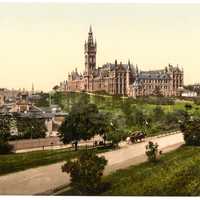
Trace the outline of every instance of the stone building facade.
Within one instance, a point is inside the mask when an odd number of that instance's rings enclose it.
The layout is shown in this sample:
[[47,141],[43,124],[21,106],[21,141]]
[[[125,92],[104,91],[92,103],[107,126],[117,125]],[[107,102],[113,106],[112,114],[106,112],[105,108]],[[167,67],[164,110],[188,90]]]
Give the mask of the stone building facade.
[[177,66],[168,65],[168,66],[161,70],[147,71],[143,71],[139,70],[137,65],[131,64],[129,60],[127,64],[123,64],[122,62],[118,63],[116,59],[114,63],[107,63],[100,67],[96,67],[97,42],[93,40],[93,35],[92,28],[90,27],[87,41],[85,41],[84,49],[85,59],[85,69],[83,73],[79,73],[76,69],[68,75],[68,79],[66,82],[66,90],[69,91],[88,91],[86,92],[104,91],[110,94],[115,95],[122,95],[135,97],[140,96],[146,96],[154,94],[156,90],[159,90],[162,95],[167,96],[175,96],[179,95],[179,90],[183,85],[183,69],[181,69]]

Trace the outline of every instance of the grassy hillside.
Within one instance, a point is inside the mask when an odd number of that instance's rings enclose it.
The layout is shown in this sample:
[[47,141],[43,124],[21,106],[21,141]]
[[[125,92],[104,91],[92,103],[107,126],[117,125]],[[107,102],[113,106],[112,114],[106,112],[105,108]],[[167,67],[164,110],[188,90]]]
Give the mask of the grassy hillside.
[[[147,162],[121,170],[119,170],[107,176],[103,177],[103,182],[107,184],[106,192],[96,195],[107,196],[200,196],[200,147],[183,146],[178,149],[172,152],[166,154],[162,156],[160,160],[156,163],[151,163]],[[76,195],[76,193],[73,189],[69,189],[60,195]]]
[[105,176],[105,181],[111,182],[111,186],[103,195],[125,195],[148,196],[172,196],[176,195],[183,196],[193,196],[200,195],[200,148],[196,147],[188,147],[184,146],[173,152],[163,155],[162,159],[158,163],[154,164],[148,163],[147,162],[139,165],[130,167],[124,170],[120,170],[106,177]]
[[[184,116],[184,112],[193,115],[200,116],[200,105],[195,104],[193,101],[176,101],[172,98],[146,97],[135,99],[131,98],[105,95],[100,95],[81,93],[70,92],[66,93],[56,93],[52,95],[52,99],[53,103],[58,104],[62,107],[64,111],[69,112],[72,105],[80,100],[87,99],[91,103],[93,103],[97,105],[100,111],[105,112],[110,114],[114,120],[116,120],[122,129],[128,132],[135,130],[141,130],[145,131],[149,135],[154,135],[161,134],[167,131],[171,131],[179,129],[179,121],[183,121]],[[159,112],[155,117],[155,109],[159,106],[163,112],[160,114]],[[191,107],[189,108],[185,107],[188,103]],[[148,126],[146,126],[146,121],[148,122]]]

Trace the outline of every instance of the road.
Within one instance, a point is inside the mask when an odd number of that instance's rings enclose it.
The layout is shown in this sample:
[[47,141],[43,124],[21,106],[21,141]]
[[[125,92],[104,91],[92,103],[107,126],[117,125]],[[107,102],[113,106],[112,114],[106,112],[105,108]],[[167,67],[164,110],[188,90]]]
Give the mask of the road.
[[[51,193],[52,190],[64,185],[68,184],[70,182],[70,178],[68,174],[61,172],[61,167],[64,162],[60,162],[58,163],[49,165],[30,169],[23,171],[10,174],[2,176],[0,176],[0,195],[28,195],[41,194],[46,192],[46,194]],[[145,146],[149,140],[159,143],[159,149],[163,151],[163,153],[173,150],[177,148],[184,143],[183,137],[181,133],[177,133],[175,134],[166,136],[157,138],[158,137],[151,138],[147,138],[145,142],[143,142],[136,144],[129,145],[125,143],[120,144],[121,148],[120,149],[100,154],[104,156],[108,161],[107,165],[104,172],[105,175],[118,169],[120,169],[146,161],[145,150]]]

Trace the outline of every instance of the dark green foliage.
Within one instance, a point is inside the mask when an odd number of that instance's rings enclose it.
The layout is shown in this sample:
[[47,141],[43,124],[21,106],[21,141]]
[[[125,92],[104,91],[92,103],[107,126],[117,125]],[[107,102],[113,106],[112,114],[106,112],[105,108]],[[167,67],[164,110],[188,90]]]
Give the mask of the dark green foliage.
[[158,149],[158,145],[156,142],[155,144],[151,141],[150,140],[147,146],[146,144],[146,152],[145,152],[148,158],[149,162],[156,162],[158,159],[159,153]]
[[57,86],[56,84],[52,89],[55,91],[57,91],[59,88],[58,84]]
[[11,136],[10,131],[11,133],[12,123],[13,117],[10,115],[4,114],[6,115],[0,115],[0,154],[7,154],[12,152],[13,148],[13,146],[8,143],[8,139],[9,140]]
[[167,113],[165,119],[165,123],[170,127],[174,128],[172,127],[176,128],[174,129],[179,128],[180,122],[184,122],[185,120],[189,119],[190,116],[189,116],[188,112],[187,112],[183,110],[176,110],[173,112]]
[[51,98],[52,103],[55,104],[59,105],[62,109],[64,109],[64,105],[62,101],[65,97],[65,94],[62,92],[57,92],[57,90],[54,94],[50,94],[49,98]]
[[84,102],[80,101],[72,106],[71,110],[65,120],[62,124],[59,130],[60,134],[59,136],[63,142],[64,143],[69,143],[73,141],[75,142],[75,150],[77,150],[77,146],[78,142],[82,139],[87,140],[91,138],[96,134],[100,134],[100,135],[104,134],[107,129],[107,126],[108,122],[105,114],[99,112],[98,107],[94,104],[90,104],[85,101]]
[[183,110],[175,110],[173,114],[177,117],[177,122],[180,121],[184,121],[188,119],[189,119],[190,116],[189,115],[187,111]]
[[192,109],[192,105],[188,103],[185,104],[185,109],[187,110],[191,110]]
[[49,95],[50,94],[46,93],[41,92],[41,93],[36,94],[39,95],[40,98],[32,100],[32,102],[36,105],[34,106],[41,107],[48,107],[49,105]]
[[106,139],[107,141],[111,141],[113,146],[114,146],[118,147],[119,142],[122,140],[123,133],[121,136],[122,131],[116,129],[116,130],[111,131],[106,133]]
[[0,138],[4,141],[8,141],[11,135],[10,133],[11,129],[11,120],[13,119],[11,115],[10,115],[4,114],[6,115],[0,115]]
[[13,148],[13,146],[8,143],[9,142],[2,139],[0,139],[0,154],[8,154],[12,152]]
[[45,121],[44,119],[37,118],[21,117],[17,116],[16,118],[18,133],[18,135],[13,137],[13,138],[18,139],[38,138],[45,138],[47,129],[46,130]]
[[200,118],[196,118],[196,119],[185,120],[184,123],[183,121],[180,127],[182,132],[183,132],[185,143],[188,145],[193,145],[200,146]]
[[77,194],[82,195],[92,195],[97,194],[101,192],[102,186],[101,178],[103,174],[103,171],[107,162],[104,157],[98,157],[94,152],[86,150],[86,151],[81,152],[77,159],[73,161],[69,160],[62,166],[62,171],[65,172],[70,173],[71,179],[71,185],[73,189]]
[[[110,113],[112,121],[117,120],[121,127],[121,129],[128,131],[137,130],[141,130],[150,135],[161,134],[166,131],[177,130],[179,127],[179,120],[182,120],[183,117],[179,115],[179,111],[176,113],[176,109],[184,110],[184,104],[180,103],[174,105],[175,102],[173,98],[152,96],[146,97],[139,97],[136,99],[125,97],[112,96],[110,95],[106,96],[101,94],[88,94],[85,92],[76,93],[78,92],[68,92],[60,94],[60,100],[59,105],[64,108],[64,111],[70,112],[74,104],[77,104],[80,100],[90,103],[94,104],[98,107],[99,111],[106,113]],[[159,106],[161,109],[153,109],[156,107],[155,105]],[[171,119],[168,120],[168,112]],[[54,95],[58,95],[56,93],[52,96],[52,100]],[[197,110],[196,114],[200,113]],[[158,115],[160,111],[161,116]],[[172,123],[168,123],[169,120]],[[194,110],[192,109],[190,112]]]
[[175,112],[168,112],[167,114],[166,112],[165,123],[167,124],[171,124],[175,123],[175,125],[178,121],[177,116],[173,113]]
[[133,122],[133,124],[135,124],[141,127],[145,125],[146,121],[146,117],[143,111],[139,109],[135,109],[135,111],[132,116]]

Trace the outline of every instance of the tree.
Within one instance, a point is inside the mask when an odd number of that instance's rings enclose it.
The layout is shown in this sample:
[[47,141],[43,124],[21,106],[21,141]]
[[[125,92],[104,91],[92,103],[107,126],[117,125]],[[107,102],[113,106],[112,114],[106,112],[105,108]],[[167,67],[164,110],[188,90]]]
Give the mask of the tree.
[[84,103],[80,101],[72,106],[72,108],[68,115],[66,117],[64,121],[59,129],[59,136],[61,140],[63,143],[67,143],[74,142],[75,146],[75,150],[77,150],[78,144],[78,143],[81,139],[86,140],[90,139],[91,138],[96,134],[103,134],[107,129],[107,124],[106,119],[104,114],[100,113],[96,105],[84,102]]
[[190,117],[190,116],[187,111],[179,109],[177,110],[175,110],[173,114],[176,116],[178,122],[179,121],[184,121],[189,119]]
[[159,154],[161,154],[161,150],[159,153],[158,150],[158,145],[156,142],[155,144],[151,141],[150,140],[147,146],[146,144],[146,152],[145,152],[147,156],[149,161],[152,162],[156,162],[158,159]]
[[136,108],[131,117],[132,117],[132,123],[134,123],[138,126],[143,127],[145,125],[146,121],[146,117],[143,111],[137,108]]
[[120,134],[122,133],[118,130],[112,130],[114,131],[107,132],[106,136],[106,140],[109,141],[111,141],[113,146],[119,147],[118,146],[119,143],[122,139],[123,135]]
[[12,126],[11,127],[12,116],[10,115],[4,114],[6,115],[0,115],[0,154],[5,154],[9,153],[13,150],[13,146],[8,143],[9,140],[11,136],[11,134],[10,134]]
[[45,119],[39,118],[24,117],[16,116],[17,127],[18,133],[18,137],[21,138],[25,139],[32,138],[45,138],[47,129],[45,123]]
[[81,152],[77,159],[72,161],[68,160],[62,167],[62,171],[65,172],[70,173],[71,179],[71,185],[72,187],[76,192],[77,193],[81,195],[92,195],[96,194],[101,191],[102,181],[101,183],[101,178],[103,174],[103,171],[107,162],[107,160],[103,157],[99,157],[92,151],[86,150],[82,152]]
[[189,119],[188,121],[188,119],[183,122],[182,123],[180,127],[181,131],[183,132],[185,143],[188,145],[193,145],[200,146],[200,118],[195,118],[197,119]]
[[49,105],[49,95],[50,94],[41,92],[37,94],[38,96],[38,98],[36,99],[32,99],[32,102],[34,102],[35,106],[40,107],[48,107]]
[[9,144],[8,141],[6,141],[1,138],[0,139],[0,154],[6,154],[11,153],[13,149],[13,145]]
[[59,90],[60,87],[57,85],[55,85],[52,89],[55,91]]
[[186,103],[185,106],[186,111],[187,110],[191,110],[192,109],[192,105],[190,103]]
[[0,138],[5,141],[8,141],[11,135],[10,133],[11,131],[11,124],[12,116],[7,114],[3,114],[5,115],[0,115]]

